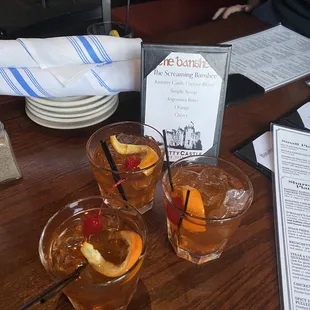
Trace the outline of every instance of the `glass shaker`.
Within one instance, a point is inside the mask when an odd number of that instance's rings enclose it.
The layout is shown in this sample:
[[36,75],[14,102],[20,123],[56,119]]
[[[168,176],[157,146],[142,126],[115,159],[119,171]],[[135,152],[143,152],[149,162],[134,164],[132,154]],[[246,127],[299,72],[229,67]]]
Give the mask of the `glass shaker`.
[[10,141],[9,137],[6,131],[5,131],[3,123],[0,122],[0,184],[19,179],[22,177],[21,173],[14,154]]

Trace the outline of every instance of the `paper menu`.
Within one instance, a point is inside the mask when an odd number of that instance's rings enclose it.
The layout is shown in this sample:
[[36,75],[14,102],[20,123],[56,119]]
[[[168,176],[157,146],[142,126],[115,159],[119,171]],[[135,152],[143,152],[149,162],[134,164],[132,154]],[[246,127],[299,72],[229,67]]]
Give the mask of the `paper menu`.
[[275,217],[278,246],[277,250],[278,254],[280,281],[280,285],[283,309],[288,310],[303,310],[310,309],[310,133],[305,132],[278,125],[273,124],[274,170]]
[[[150,85],[146,93],[146,104],[145,122],[153,126],[161,131],[165,129],[167,133],[167,139],[169,150],[170,159],[174,161],[186,156],[195,155],[201,155],[213,146],[220,100],[220,96],[223,80],[200,54],[178,53],[173,52],[147,76],[147,84]],[[189,60],[194,61],[197,66],[182,66],[184,62]],[[158,118],[158,111],[164,112]]]
[[230,73],[239,73],[244,75],[261,86],[267,91],[274,89],[310,73],[310,39],[307,38],[281,25],[277,26],[255,34],[224,43],[232,44],[232,54],[230,68]]

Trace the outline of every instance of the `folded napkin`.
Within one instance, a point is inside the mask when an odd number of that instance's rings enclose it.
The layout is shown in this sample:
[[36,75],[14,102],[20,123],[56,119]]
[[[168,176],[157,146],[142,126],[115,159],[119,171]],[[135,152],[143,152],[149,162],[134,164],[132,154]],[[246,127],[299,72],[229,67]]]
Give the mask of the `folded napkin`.
[[6,40],[0,41],[0,94],[20,96],[47,97],[60,97],[82,95],[104,95],[113,94],[123,91],[139,90],[141,39],[131,39],[108,36],[73,36],[71,37],[63,37],[43,39],[28,39]]

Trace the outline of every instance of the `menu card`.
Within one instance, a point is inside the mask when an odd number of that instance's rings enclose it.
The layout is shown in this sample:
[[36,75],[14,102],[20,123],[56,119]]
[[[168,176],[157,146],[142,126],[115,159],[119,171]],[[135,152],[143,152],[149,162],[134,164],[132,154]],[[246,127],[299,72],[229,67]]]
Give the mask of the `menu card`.
[[278,245],[279,279],[281,283],[280,287],[282,298],[283,309],[292,310],[299,310],[310,309],[310,133],[274,124],[272,127],[273,133],[274,157],[274,185],[275,207],[275,216],[276,230]]
[[230,73],[239,73],[244,75],[261,86],[267,91],[274,89],[299,78],[309,74],[310,70],[310,39],[303,36],[281,25],[279,25],[267,30],[234,40],[225,43],[232,44],[232,53],[230,69]]
[[166,130],[169,156],[170,161],[175,161],[186,156],[206,154],[218,156],[226,91],[230,54],[230,46],[195,46],[142,44],[142,111],[143,121],[161,131]]

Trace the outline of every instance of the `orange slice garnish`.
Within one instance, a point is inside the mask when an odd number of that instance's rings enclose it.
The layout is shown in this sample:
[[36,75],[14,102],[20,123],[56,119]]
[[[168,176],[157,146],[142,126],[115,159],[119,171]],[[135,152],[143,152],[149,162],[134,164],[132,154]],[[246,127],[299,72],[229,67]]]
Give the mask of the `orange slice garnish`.
[[132,231],[127,231],[125,230],[120,232],[122,237],[128,245],[128,251],[127,255],[125,259],[121,265],[116,265],[108,261],[103,258],[99,251],[94,248],[93,245],[85,241],[81,247],[81,251],[84,256],[87,260],[90,265],[98,272],[108,277],[118,277],[124,274],[136,263],[140,256],[142,252],[142,240],[140,236],[136,233]]
[[[187,206],[186,212],[198,217],[205,218],[205,210],[202,198],[200,192],[196,189],[192,187],[188,186],[182,186],[177,188],[174,190],[178,191],[183,200],[183,204],[185,204],[186,197],[188,189],[189,191],[190,189],[190,194]],[[201,220],[194,218],[185,217],[182,221],[182,227],[187,230],[193,232],[202,232],[206,231],[206,224],[204,220]]]
[[[154,164],[158,161],[159,157],[157,153],[150,147],[146,145],[139,145],[120,143],[117,139],[115,135],[114,135],[110,137],[110,141],[112,146],[116,152],[122,155],[127,155],[141,153],[146,153],[146,155],[142,158],[140,163],[138,166],[138,168],[143,169],[144,169]],[[149,176],[154,170],[154,168],[150,168],[148,169],[143,171],[143,173],[147,176]]]

